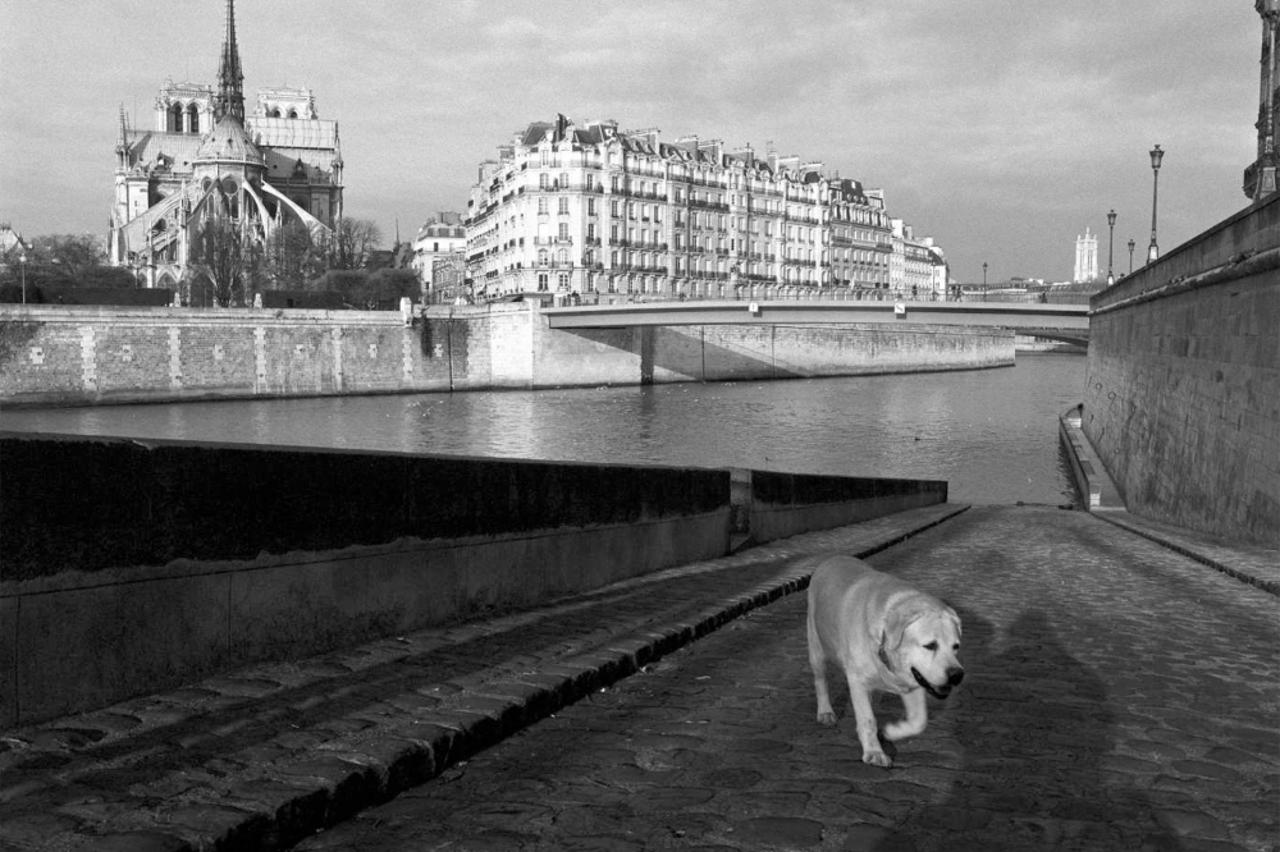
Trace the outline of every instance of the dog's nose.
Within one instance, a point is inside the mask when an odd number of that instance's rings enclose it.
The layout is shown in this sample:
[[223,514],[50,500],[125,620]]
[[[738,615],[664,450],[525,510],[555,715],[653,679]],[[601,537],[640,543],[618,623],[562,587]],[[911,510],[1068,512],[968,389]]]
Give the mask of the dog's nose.
[[948,671],[947,676],[948,684],[951,686],[958,686],[964,678],[964,670],[959,668]]

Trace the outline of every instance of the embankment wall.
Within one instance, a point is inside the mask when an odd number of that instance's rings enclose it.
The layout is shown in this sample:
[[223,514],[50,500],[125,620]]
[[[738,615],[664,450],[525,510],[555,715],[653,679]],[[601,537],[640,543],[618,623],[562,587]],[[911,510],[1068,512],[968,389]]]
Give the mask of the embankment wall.
[[523,607],[667,567],[725,555],[734,541],[762,541],[947,500],[946,482],[797,476],[774,472],[578,464],[172,442],[0,434],[3,475],[0,512],[0,728],[86,710],[258,660],[289,659],[432,625]]
[[706,326],[571,330],[550,329],[536,305],[511,304],[474,307],[432,307],[409,323],[399,312],[7,305],[0,307],[0,405],[69,405],[232,397],[268,397],[637,384],[706,380],[743,380],[1008,366],[1014,361],[1013,335],[1006,331],[920,324],[817,326]]
[[1131,512],[1239,541],[1280,547],[1280,335],[1280,196],[1273,196],[1212,228],[1092,298],[1088,375],[1082,418],[1084,430]]

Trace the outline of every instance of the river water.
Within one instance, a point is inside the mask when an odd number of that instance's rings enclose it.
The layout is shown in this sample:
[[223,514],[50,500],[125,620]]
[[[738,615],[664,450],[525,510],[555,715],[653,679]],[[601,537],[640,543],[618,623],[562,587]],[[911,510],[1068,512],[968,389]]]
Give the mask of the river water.
[[1057,416],[1081,400],[1087,360],[1076,353],[1018,354],[1016,367],[956,372],[729,383],[699,383],[558,390],[473,392],[272,400],[221,401],[36,410],[0,411],[0,429],[7,430],[582,461],[712,467],[734,466],[802,473],[946,479],[952,502],[1064,504],[1074,499],[1057,438]]

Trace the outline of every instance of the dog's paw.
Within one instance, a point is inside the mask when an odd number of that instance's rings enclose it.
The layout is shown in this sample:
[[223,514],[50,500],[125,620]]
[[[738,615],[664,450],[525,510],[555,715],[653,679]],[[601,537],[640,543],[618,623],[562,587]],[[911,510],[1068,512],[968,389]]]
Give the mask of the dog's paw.
[[888,769],[892,766],[892,759],[882,751],[864,751],[862,759],[864,763]]
[[817,720],[819,724],[828,727],[833,727],[838,723],[834,712],[829,711],[820,713],[817,716]]
[[884,728],[884,738],[890,741],[896,741],[919,733],[913,726],[905,722],[897,722],[888,724]]

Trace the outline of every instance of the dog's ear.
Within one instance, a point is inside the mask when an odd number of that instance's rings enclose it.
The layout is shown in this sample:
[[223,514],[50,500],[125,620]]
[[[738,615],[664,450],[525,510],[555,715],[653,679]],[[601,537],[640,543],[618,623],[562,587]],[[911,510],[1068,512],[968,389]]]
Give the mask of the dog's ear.
[[917,607],[899,606],[893,608],[887,613],[882,631],[881,646],[890,652],[896,652],[902,643],[906,629],[910,624],[924,615],[926,611]]

